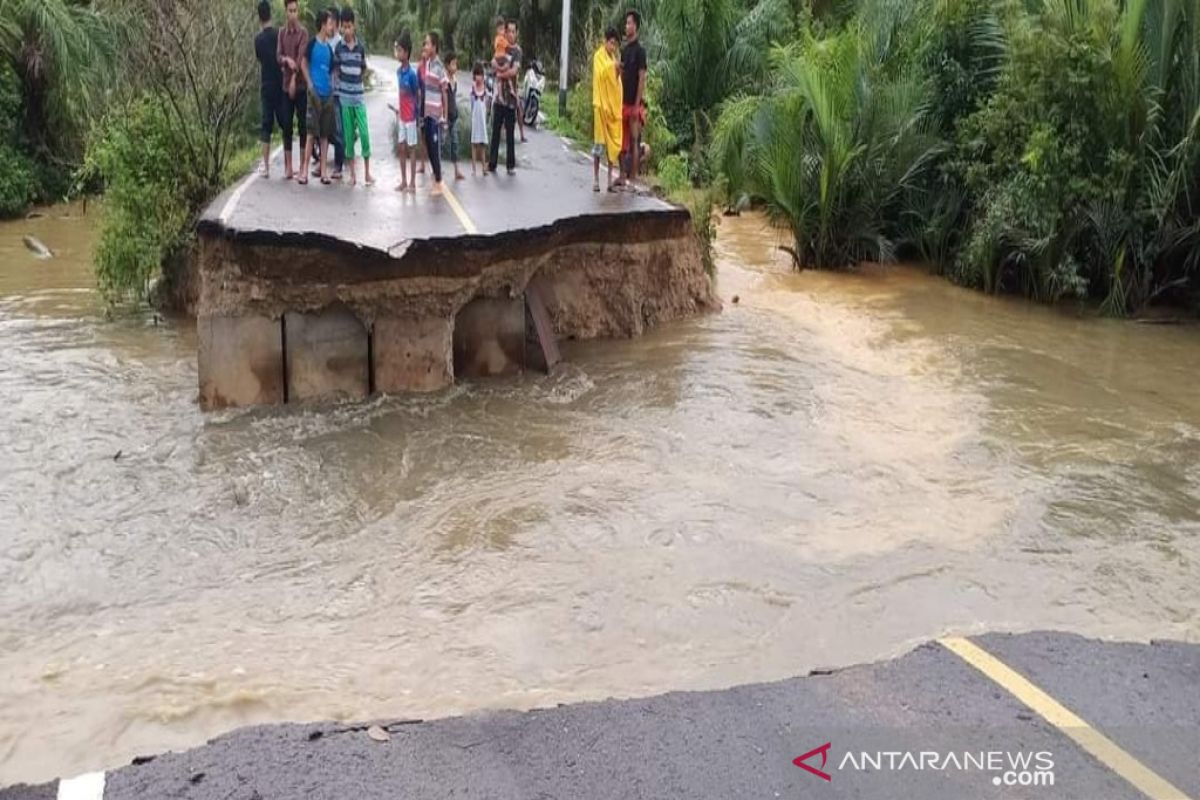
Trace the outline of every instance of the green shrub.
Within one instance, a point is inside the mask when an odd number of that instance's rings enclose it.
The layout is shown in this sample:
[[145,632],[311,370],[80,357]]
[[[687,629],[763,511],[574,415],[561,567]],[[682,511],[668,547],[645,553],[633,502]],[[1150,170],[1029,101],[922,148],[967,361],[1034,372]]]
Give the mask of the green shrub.
[[35,201],[39,193],[35,164],[27,155],[8,144],[0,143],[0,164],[5,165],[0,171],[0,218],[20,216]]
[[0,59],[0,142],[11,144],[16,142],[22,111],[22,103],[20,83],[18,77],[9,64]]
[[711,161],[726,173],[732,194],[743,188],[764,201],[769,215],[792,234],[794,246],[789,248],[796,267],[851,267],[862,261],[888,261],[896,255],[895,220],[902,196],[940,150],[940,143],[926,132],[926,85],[920,75],[905,69],[885,69],[892,41],[867,24],[854,24],[835,34],[821,38],[811,31],[798,43],[773,51],[778,76],[768,95],[743,98],[727,104],[717,124]]
[[656,170],[661,159],[676,151],[679,145],[679,140],[669,125],[663,110],[662,100],[664,89],[663,77],[655,69],[648,73],[644,100],[646,108],[647,118],[642,137],[644,142],[651,148],[649,169]]
[[14,217],[23,213],[39,194],[36,170],[36,165],[18,145],[18,133],[22,103],[19,82],[16,75],[7,63],[0,62],[0,164],[4,165],[0,172],[0,218]]
[[692,218],[693,226],[701,247],[702,262],[706,273],[710,279],[716,277],[715,244],[717,232],[718,217],[714,211],[716,196],[712,190],[705,190],[693,193],[693,197],[686,203]]
[[40,150],[36,154],[23,135],[21,123],[24,113],[20,79],[8,63],[0,61],[0,163],[5,167],[0,173],[0,217],[13,217],[24,213],[31,204],[59,202],[68,196],[72,189],[72,167]]
[[589,140],[594,136],[594,114],[592,102],[593,86],[592,72],[590,65],[578,83],[568,94],[567,105],[567,120],[574,133]]
[[110,302],[125,297],[144,298],[149,281],[157,274],[163,262],[188,240],[197,184],[179,155],[181,143],[172,120],[158,99],[146,96],[122,108],[113,109],[101,123],[90,144],[88,154],[89,167],[97,171],[104,181],[106,192],[100,242],[96,254],[96,269],[100,288]]
[[667,194],[676,194],[690,185],[690,160],[687,154],[675,153],[660,159],[657,172],[659,184]]
[[[1017,291],[1047,301],[1074,295],[1101,301],[1104,312],[1121,316],[1199,278],[1200,225],[1196,224],[1200,181],[1200,85],[1195,78],[1200,49],[1200,5],[1089,0],[1076,3],[1048,3],[1029,12],[1010,5],[1004,16],[1006,58],[992,94],[984,100],[973,91],[988,81],[988,69],[958,81],[941,80],[953,71],[937,71],[937,106],[961,116],[945,128],[957,141],[949,173],[967,193],[966,237],[951,273],[965,283],[993,291]],[[958,64],[980,64],[979,51],[996,52],[995,35],[984,33],[978,40],[960,38]],[[975,7],[981,0],[956,0],[948,5]],[[987,29],[977,19],[975,32]]]

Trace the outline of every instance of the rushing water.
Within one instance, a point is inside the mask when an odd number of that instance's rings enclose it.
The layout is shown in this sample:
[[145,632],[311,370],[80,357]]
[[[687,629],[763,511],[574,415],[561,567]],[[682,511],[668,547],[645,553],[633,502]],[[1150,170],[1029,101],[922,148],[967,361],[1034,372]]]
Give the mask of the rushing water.
[[[95,222],[74,206],[0,230],[0,785],[119,764],[134,755],[190,746],[231,727],[267,721],[443,715],[483,707],[517,707],[772,679],[897,654],[917,641],[953,630],[1056,628],[1103,636],[1200,639],[1200,330],[1096,320],[966,292],[907,268],[853,275],[791,274],[757,218],[725,221],[720,244],[722,314],[668,327],[636,341],[572,345],[560,374],[330,408],[283,408],[205,416],[197,409],[194,330],[145,315],[105,320],[87,267]],[[34,232],[59,254],[37,262],[20,242]]]

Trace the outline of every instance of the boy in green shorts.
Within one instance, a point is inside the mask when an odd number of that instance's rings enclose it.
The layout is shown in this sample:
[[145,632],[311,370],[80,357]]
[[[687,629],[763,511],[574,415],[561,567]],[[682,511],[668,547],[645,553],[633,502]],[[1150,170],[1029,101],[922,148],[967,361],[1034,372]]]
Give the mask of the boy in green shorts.
[[350,168],[350,186],[357,185],[355,143],[361,140],[361,149],[364,166],[364,181],[366,186],[374,186],[374,181],[370,170],[371,144],[364,98],[364,77],[367,70],[366,52],[362,43],[357,39],[355,14],[352,8],[347,7],[340,13],[342,40],[337,46],[334,57],[334,65],[338,75],[337,91],[341,106],[345,152]]

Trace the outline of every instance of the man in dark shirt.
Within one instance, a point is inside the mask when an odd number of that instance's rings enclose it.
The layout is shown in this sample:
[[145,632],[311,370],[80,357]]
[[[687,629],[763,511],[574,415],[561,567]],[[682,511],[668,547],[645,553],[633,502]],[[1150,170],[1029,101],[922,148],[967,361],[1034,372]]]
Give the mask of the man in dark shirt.
[[509,42],[509,63],[502,69],[496,69],[496,81],[501,90],[493,103],[493,115],[492,134],[487,174],[493,174],[497,171],[501,133],[505,134],[506,152],[506,162],[508,174],[514,175],[516,167],[515,131],[518,103],[516,91],[505,87],[505,82],[512,81],[514,86],[521,66],[519,60],[513,60],[521,55],[519,49],[514,49],[516,27],[510,24],[505,31]]
[[[524,60],[523,51],[519,44],[519,30],[517,21],[513,19],[506,23],[506,33],[511,43],[508,49],[508,55],[511,63],[521,64]],[[515,113],[520,140],[523,144],[528,141],[525,132],[523,119],[524,113],[523,101],[520,94],[520,76],[517,77],[513,85],[517,87]]]
[[[299,9],[298,0],[286,0],[287,24],[278,34],[277,60],[282,71],[282,115],[281,126],[283,130],[285,179],[290,181],[294,176],[292,147],[293,135],[293,123],[298,121],[299,140],[302,146],[307,137],[307,103],[308,87],[299,67],[309,42],[309,34],[299,20]],[[303,152],[300,157],[300,168],[302,172],[306,169],[306,159]]]
[[639,174],[641,161],[640,142],[645,116],[644,101],[647,70],[647,54],[639,40],[641,17],[637,11],[631,10],[626,14],[626,31],[627,43],[622,55],[623,107],[622,111],[623,125],[623,148],[626,154],[624,159],[627,179],[630,183],[636,180]]
[[277,58],[278,34],[272,23],[272,12],[269,0],[261,0],[258,5],[258,12],[260,20],[260,30],[255,39],[256,56],[261,66],[261,83],[260,92],[261,114],[261,137],[263,162],[261,172],[262,178],[269,178],[270,162],[270,146],[274,128],[277,121],[282,132],[284,125],[282,117],[282,105],[283,87],[282,72]]

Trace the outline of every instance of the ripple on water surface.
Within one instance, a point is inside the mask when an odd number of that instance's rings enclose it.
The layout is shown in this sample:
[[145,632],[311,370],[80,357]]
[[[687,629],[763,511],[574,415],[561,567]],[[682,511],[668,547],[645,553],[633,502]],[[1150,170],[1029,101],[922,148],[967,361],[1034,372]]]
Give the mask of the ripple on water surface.
[[[1058,627],[1099,635],[1200,637],[1194,584],[1200,522],[1200,337],[1195,329],[1152,328],[1086,319],[962,291],[910,269],[871,269],[855,275],[792,274],[773,249],[774,237],[756,217],[724,222],[719,248],[724,313],[663,328],[635,341],[569,344],[568,362],[556,375],[457,387],[439,394],[331,407],[244,410],[204,416],[196,409],[195,331],[142,314],[105,320],[87,269],[93,222],[75,207],[34,222],[0,225],[0,401],[4,416],[0,490],[0,785],[121,763],[136,754],[190,746],[231,727],[252,722],[415,715],[716,686],[796,675],[811,667],[880,658],[948,629]],[[18,244],[30,226],[60,257],[37,263]]]

